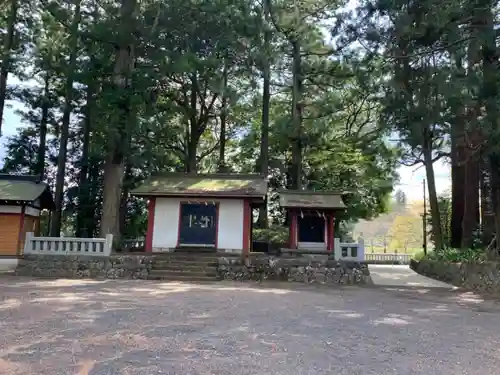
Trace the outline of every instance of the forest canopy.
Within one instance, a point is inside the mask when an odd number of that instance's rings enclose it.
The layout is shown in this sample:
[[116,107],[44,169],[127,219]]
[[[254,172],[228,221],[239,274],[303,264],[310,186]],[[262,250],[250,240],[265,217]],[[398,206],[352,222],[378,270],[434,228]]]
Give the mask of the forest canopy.
[[[342,219],[347,222],[372,218],[387,210],[389,197],[397,181],[396,169],[400,164],[425,167],[431,212],[432,236],[435,246],[472,247],[478,232],[483,246],[491,245],[500,228],[500,172],[499,168],[497,2],[380,0],[349,3],[333,0],[171,0],[4,0],[0,5],[0,135],[5,101],[16,100],[24,105],[19,114],[23,120],[14,136],[1,139],[7,148],[2,173],[39,174],[53,187],[57,207],[50,224],[50,234],[57,237],[61,231],[79,236],[96,236],[111,233],[119,237],[143,236],[146,223],[145,202],[130,197],[130,191],[155,172],[210,172],[259,173],[270,178],[268,207],[260,210],[255,224],[263,229],[284,219],[276,204],[276,191],[283,188],[341,191],[348,208]],[[432,163],[444,158],[452,164],[451,238],[445,241]]]

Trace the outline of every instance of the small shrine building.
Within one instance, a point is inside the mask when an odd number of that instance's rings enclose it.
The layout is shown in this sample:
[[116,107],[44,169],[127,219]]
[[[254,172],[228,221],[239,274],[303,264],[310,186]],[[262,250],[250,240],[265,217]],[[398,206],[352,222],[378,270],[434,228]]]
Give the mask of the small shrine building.
[[289,249],[295,249],[314,250],[330,252],[334,251],[335,223],[336,217],[340,211],[343,211],[346,207],[339,193],[295,190],[284,190],[279,193],[279,198],[280,206],[285,208],[289,227]]

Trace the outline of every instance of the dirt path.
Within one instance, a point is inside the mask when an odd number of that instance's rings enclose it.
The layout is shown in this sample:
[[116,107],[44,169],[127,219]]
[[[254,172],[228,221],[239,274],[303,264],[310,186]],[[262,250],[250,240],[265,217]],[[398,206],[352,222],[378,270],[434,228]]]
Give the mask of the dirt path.
[[433,288],[442,288],[450,290],[456,289],[454,286],[446,283],[423,276],[415,272],[406,265],[370,265],[369,268],[372,279],[375,285],[384,286],[418,287]]
[[486,302],[473,295],[442,289],[379,287],[374,288],[346,287],[339,289],[299,285],[222,283],[202,285],[140,281],[43,281],[3,276],[0,280],[0,374],[27,375],[87,374],[96,375],[143,375],[160,374],[177,375],[226,374],[285,375],[427,374],[499,374],[500,345],[500,306],[493,302]]

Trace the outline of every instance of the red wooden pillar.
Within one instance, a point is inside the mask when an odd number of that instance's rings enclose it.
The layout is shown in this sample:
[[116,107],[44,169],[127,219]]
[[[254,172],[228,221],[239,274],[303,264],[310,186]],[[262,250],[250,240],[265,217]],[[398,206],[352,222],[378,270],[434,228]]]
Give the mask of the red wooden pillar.
[[327,218],[327,248],[328,252],[332,252],[334,249],[334,223],[335,219],[332,213]]
[[22,204],[21,209],[21,213],[19,217],[20,219],[18,233],[18,239],[16,249],[16,254],[19,255],[23,253],[22,245],[24,241],[26,234],[24,229],[25,219],[25,208],[26,208],[24,204]]
[[293,210],[289,210],[289,248],[292,249],[296,249],[297,247],[297,231],[298,225],[297,212]]
[[243,255],[247,255],[250,251],[251,245],[250,240],[251,242],[251,236],[252,216],[252,212],[249,200],[244,200],[243,213],[243,243],[242,245]]
[[153,238],[154,224],[155,208],[156,198],[154,197],[150,197],[148,204],[148,211],[147,230],[145,242],[145,252],[152,252],[153,250]]

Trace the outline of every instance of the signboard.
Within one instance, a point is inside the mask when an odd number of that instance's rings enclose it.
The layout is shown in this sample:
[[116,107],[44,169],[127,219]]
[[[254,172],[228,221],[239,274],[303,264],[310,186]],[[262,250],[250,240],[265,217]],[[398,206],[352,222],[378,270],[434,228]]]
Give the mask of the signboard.
[[180,234],[179,243],[182,245],[194,245],[215,246],[216,242],[216,220],[217,208],[215,204],[181,204],[181,211]]

